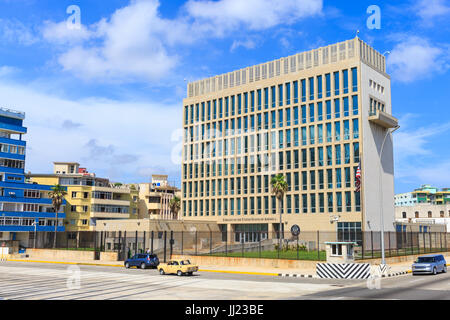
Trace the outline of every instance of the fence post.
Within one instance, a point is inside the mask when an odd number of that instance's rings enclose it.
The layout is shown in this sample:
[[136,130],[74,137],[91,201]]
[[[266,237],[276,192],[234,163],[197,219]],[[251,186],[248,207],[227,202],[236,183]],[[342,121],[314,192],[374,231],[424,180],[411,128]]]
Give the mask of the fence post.
[[146,231],[144,231],[143,234],[143,247],[144,253],[147,253],[146,242]]
[[197,229],[195,232],[195,255],[197,255],[197,243],[198,237],[197,239],[198,233]]
[[242,257],[244,257],[244,241],[243,240],[245,239],[241,239],[241,243]]
[[135,238],[135,254],[139,253],[138,252],[138,232],[136,229]]
[[183,255],[184,241],[184,234],[182,230],[181,232],[181,255]]
[[374,250],[373,246],[374,248],[373,243],[373,231],[371,231],[371,246],[372,258],[374,258]]
[[127,238],[126,233],[128,232],[124,231],[123,236],[123,242],[122,240],[124,249],[123,252],[124,256],[124,260],[128,259],[127,258],[128,253],[127,250]]
[[445,239],[445,247],[446,251],[448,251],[447,246],[448,246],[447,243],[447,238],[446,233],[444,233]]
[[318,257],[318,261],[320,261],[320,232],[318,229],[317,234],[317,247]]
[[391,257],[391,232],[388,231],[388,240],[389,250],[388,248],[389,252],[389,257]]
[[259,251],[259,258],[261,258],[261,247],[262,233],[263,232],[259,231],[259,249],[258,247]]
[[212,231],[210,231],[210,242],[209,240],[210,246],[210,255],[212,255]]
[[154,244],[154,231],[151,231],[151,254],[153,254]]
[[414,255],[414,251],[413,240],[413,236],[412,232],[410,232],[411,236],[410,235],[411,243],[411,251],[412,255]]
[[226,232],[225,248],[226,257],[228,254],[228,232]]
[[118,244],[118,261],[121,261],[122,255],[122,250],[121,239],[122,241],[121,235],[121,231],[119,231],[118,238],[119,239]]
[[173,231],[171,231],[170,238],[170,259],[172,259],[173,251],[173,241],[174,243],[173,236]]
[[361,231],[362,239],[362,259],[364,259],[365,247],[365,232],[363,231]]
[[164,250],[164,264],[166,261],[166,248],[167,250],[166,246],[167,232],[168,231],[164,231],[164,248],[163,246]]
[[422,235],[423,233],[423,241],[424,249],[424,253],[426,253],[426,245],[425,238],[425,234],[423,231]]
[[429,236],[430,246],[430,252],[432,252],[432,241],[431,232],[428,232]]

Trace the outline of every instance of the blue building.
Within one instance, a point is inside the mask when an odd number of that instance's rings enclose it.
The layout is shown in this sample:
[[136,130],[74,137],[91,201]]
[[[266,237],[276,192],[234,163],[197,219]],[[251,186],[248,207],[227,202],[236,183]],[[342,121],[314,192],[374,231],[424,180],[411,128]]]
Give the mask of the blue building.
[[[26,143],[23,139],[23,135],[27,133],[27,128],[23,126],[24,113],[7,109],[0,108],[0,242],[14,240],[19,241],[20,245],[31,248],[34,244],[34,238],[37,233],[38,246],[51,244],[53,239],[56,220],[56,215],[53,211],[52,202],[48,194],[53,186],[28,183],[24,176]],[[63,221],[65,217],[64,209],[65,199],[61,211],[58,215],[58,223],[57,232],[65,231]]]

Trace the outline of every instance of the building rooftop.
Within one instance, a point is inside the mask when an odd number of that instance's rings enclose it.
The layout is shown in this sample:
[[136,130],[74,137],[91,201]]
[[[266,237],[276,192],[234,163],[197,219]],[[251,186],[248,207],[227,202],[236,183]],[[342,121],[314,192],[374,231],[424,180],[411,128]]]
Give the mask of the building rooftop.
[[25,117],[25,113],[20,111],[13,110],[8,108],[0,107],[0,115],[3,116],[17,119],[24,120]]
[[222,91],[226,89],[259,81],[305,70],[359,57],[366,63],[387,76],[386,71],[385,57],[360,39],[357,37],[353,39],[333,44],[279,59],[219,75],[188,83],[187,86],[187,97],[189,98]]

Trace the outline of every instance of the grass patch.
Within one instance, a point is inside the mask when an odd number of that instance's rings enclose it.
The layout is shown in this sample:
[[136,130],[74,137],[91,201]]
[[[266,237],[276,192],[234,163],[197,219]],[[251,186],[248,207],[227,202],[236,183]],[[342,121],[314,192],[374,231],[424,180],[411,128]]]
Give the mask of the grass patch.
[[294,250],[282,251],[279,252],[275,251],[263,251],[259,252],[258,250],[246,252],[239,251],[224,253],[220,253],[204,254],[208,256],[227,257],[235,257],[254,258],[277,259],[302,260],[319,261],[326,261],[326,251],[320,251],[319,255],[317,251],[298,251]]

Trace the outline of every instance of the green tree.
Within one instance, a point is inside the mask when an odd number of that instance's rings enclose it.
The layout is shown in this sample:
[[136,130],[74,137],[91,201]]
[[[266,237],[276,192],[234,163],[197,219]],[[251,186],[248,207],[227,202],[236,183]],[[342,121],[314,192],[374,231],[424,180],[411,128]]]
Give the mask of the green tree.
[[278,174],[278,175],[273,176],[271,180],[272,192],[276,197],[278,201],[279,205],[280,214],[279,235],[280,233],[279,240],[279,248],[282,248],[281,244],[282,234],[282,220],[281,207],[281,203],[284,197],[284,195],[288,189],[288,184],[285,179],[285,178],[282,174]]
[[60,209],[63,202],[64,198],[67,194],[66,189],[58,184],[56,184],[56,185],[52,187],[50,192],[48,194],[49,196],[52,200],[53,209],[55,213],[56,217],[56,220],[54,232],[54,239],[53,248],[56,248],[56,240],[58,221],[58,213]]
[[170,209],[173,214],[174,218],[177,219],[178,217],[178,212],[180,211],[181,205],[181,199],[177,196],[175,196],[170,200],[169,205]]

